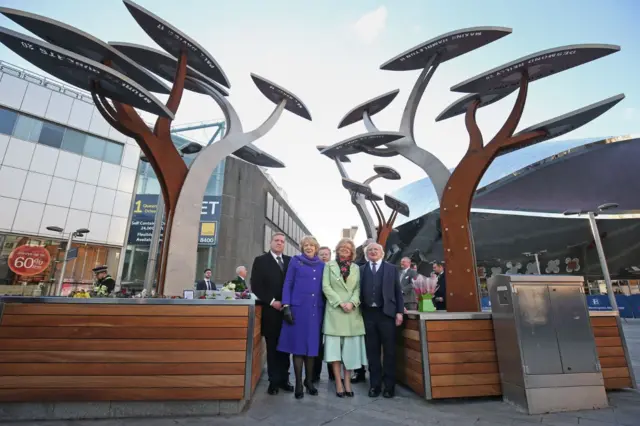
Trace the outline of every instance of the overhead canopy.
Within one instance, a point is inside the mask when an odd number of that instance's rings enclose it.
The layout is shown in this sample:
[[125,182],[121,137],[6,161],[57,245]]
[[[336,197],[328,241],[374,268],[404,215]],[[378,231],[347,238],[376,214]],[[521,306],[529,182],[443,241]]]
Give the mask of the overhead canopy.
[[254,83],[264,96],[277,105],[284,100],[285,102],[285,109],[301,117],[310,121],[312,120],[309,110],[299,98],[289,91],[266,79],[251,72],[251,77]]
[[373,116],[387,107],[395,98],[399,92],[399,88],[369,100],[355,107],[346,114],[340,121],[338,128],[344,127],[359,121],[363,119],[363,115],[366,111],[369,116]]
[[610,138],[575,148],[542,160],[488,185],[477,192],[473,202],[473,208],[545,213],[562,213],[569,210],[592,211],[604,203],[619,203],[619,209],[607,213],[640,212],[640,180],[637,175],[638,161],[640,157],[640,138],[631,138],[620,140],[620,138]]

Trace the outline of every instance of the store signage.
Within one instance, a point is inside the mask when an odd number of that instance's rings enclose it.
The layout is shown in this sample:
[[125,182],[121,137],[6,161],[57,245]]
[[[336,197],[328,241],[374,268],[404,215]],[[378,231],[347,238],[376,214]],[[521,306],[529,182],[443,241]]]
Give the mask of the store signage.
[[16,274],[24,276],[31,276],[40,274],[48,268],[51,258],[50,254],[45,247],[39,246],[32,246],[24,245],[16,248],[12,251],[8,259],[8,267]]
[[[136,195],[129,234],[128,243],[132,245],[146,246],[150,245],[155,224],[154,224],[158,201],[158,195],[152,194],[140,194]],[[201,205],[200,220],[199,245],[216,245],[221,212],[221,196],[205,196]]]

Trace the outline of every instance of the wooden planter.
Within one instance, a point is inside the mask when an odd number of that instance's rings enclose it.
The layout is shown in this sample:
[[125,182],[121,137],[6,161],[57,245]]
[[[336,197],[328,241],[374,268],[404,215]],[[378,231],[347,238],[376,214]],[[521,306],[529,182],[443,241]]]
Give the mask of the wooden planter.
[[[467,397],[495,396],[502,395],[491,313],[425,313],[411,312],[407,317],[405,324],[398,337],[397,347],[398,359],[397,374],[398,380],[426,399],[441,399]],[[619,318],[615,312],[592,312],[590,316],[606,389],[611,390],[629,388],[635,386],[631,378],[629,362],[621,337]]]
[[22,298],[0,298],[0,402],[155,401],[226,401],[230,411],[239,411],[251,397],[259,381],[264,359],[264,349],[260,333],[260,308],[251,300],[226,301],[222,300]]

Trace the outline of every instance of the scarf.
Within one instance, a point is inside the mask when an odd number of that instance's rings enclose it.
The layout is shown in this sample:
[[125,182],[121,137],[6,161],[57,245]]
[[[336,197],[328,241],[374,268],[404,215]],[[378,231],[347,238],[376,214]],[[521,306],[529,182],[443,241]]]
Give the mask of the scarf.
[[315,256],[312,258],[307,257],[305,254],[302,254],[294,256],[294,259],[301,263],[306,265],[309,266],[318,266],[319,264],[323,264],[321,260],[320,260],[318,256]]
[[351,265],[353,261],[349,259],[343,260],[336,258],[337,263],[340,269],[341,274],[345,282],[350,274]]

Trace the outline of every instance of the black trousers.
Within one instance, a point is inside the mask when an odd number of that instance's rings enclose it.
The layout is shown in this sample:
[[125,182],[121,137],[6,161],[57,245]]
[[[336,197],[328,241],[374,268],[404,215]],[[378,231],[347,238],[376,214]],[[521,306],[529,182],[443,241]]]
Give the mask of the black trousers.
[[267,362],[268,378],[269,382],[276,385],[285,384],[289,381],[290,358],[290,354],[278,351],[277,348],[279,338],[279,334],[272,334],[268,335],[265,335],[266,346],[267,350]]
[[384,314],[380,308],[372,308],[364,307],[362,312],[365,326],[365,341],[367,356],[369,364],[370,384],[371,388],[381,388],[383,383],[385,388],[391,390],[394,388],[396,381],[395,373],[396,363],[396,330],[395,319]]

